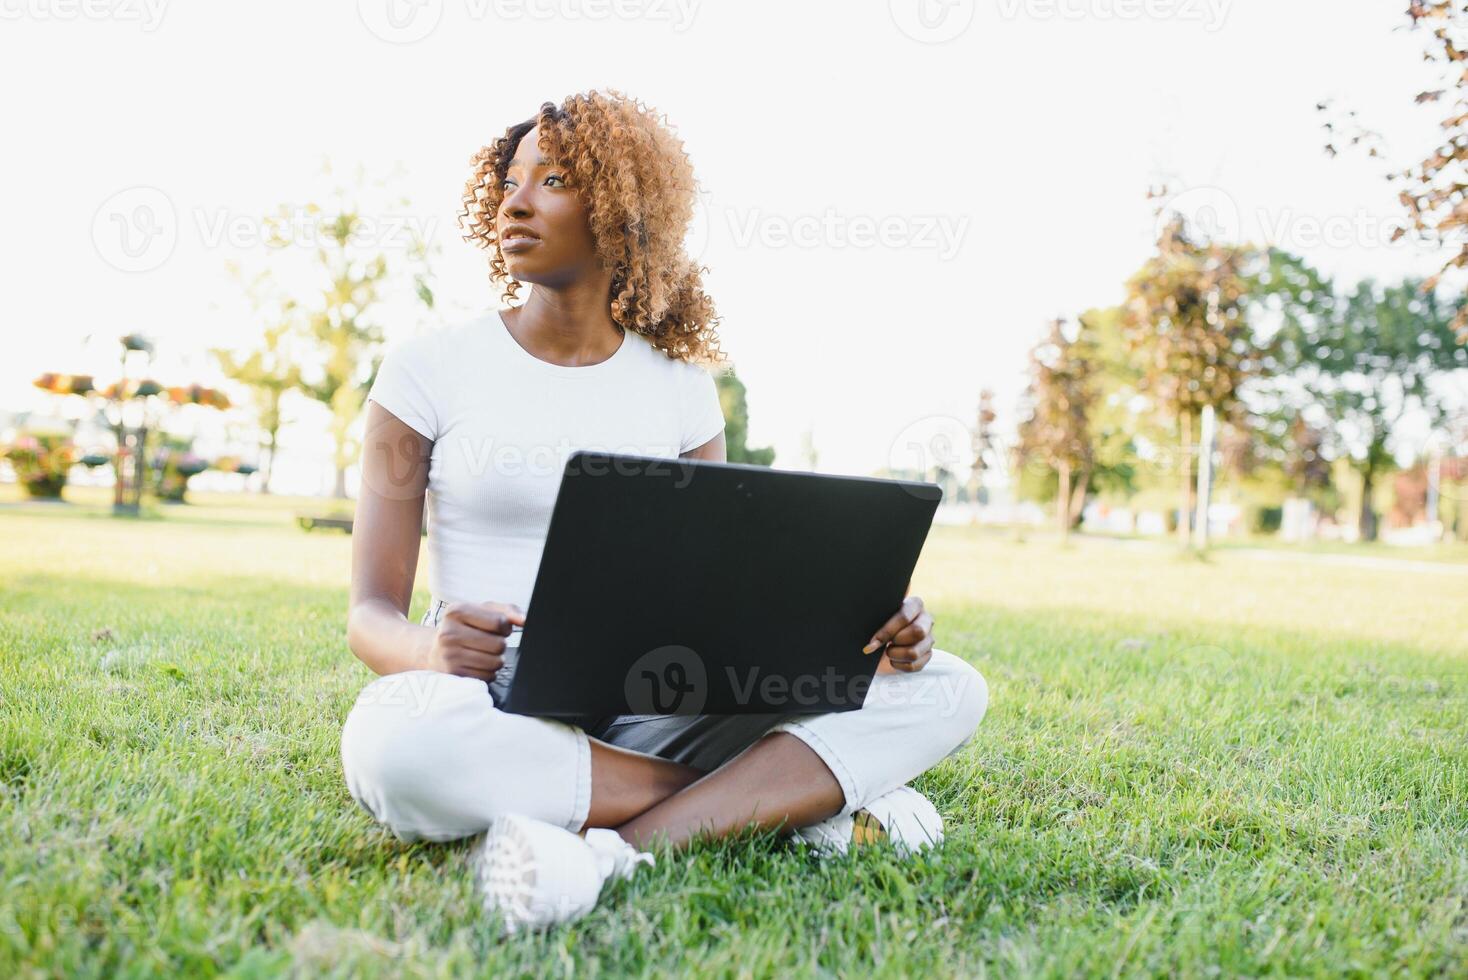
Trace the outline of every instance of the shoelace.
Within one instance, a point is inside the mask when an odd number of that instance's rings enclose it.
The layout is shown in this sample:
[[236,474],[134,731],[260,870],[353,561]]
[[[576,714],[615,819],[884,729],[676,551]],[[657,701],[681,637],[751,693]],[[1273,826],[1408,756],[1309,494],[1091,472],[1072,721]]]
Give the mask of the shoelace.
[[586,831],[585,840],[595,853],[599,870],[604,881],[615,875],[620,878],[629,878],[640,865],[655,866],[654,856],[650,853],[638,851],[614,831],[604,828],[593,828]]

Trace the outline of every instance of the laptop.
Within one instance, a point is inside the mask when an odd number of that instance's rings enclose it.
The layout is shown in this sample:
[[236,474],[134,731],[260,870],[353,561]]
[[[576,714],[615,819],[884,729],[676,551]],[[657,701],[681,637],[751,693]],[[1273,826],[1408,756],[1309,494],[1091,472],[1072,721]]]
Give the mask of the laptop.
[[528,715],[577,719],[613,715],[812,714],[860,709],[881,656],[861,649],[901,605],[943,492],[930,482],[776,470],[748,464],[579,450],[567,458],[528,608],[512,679],[502,710]]

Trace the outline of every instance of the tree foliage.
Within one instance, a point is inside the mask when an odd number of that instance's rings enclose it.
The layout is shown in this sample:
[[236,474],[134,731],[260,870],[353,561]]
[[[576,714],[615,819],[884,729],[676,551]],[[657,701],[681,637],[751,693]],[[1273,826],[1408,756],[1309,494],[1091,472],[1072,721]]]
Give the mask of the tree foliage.
[[1027,463],[1038,462],[1056,471],[1058,482],[1056,494],[1057,527],[1066,535],[1076,518],[1090,479],[1095,456],[1090,430],[1090,418],[1098,398],[1095,352],[1085,331],[1068,332],[1066,321],[1059,317],[1051,323],[1048,334],[1031,352],[1029,382],[1023,399],[1027,412],[1018,429],[1020,458]]
[[[297,301],[311,355],[302,371],[299,390],[328,408],[334,449],[335,497],[346,498],[346,470],[360,455],[355,431],[381,357],[384,338],[382,323],[384,299],[406,293],[424,307],[432,309],[434,297],[429,284],[429,259],[433,248],[414,227],[395,230],[408,232],[408,240],[393,242],[373,239],[373,229],[384,227],[379,217],[369,214],[365,203],[372,194],[360,177],[355,187],[337,185],[327,206],[312,203],[305,210],[313,221],[313,285]],[[283,206],[266,218],[272,245],[285,248],[295,243],[297,213]]]
[[1284,333],[1295,355],[1294,374],[1333,423],[1323,438],[1324,448],[1337,458],[1348,460],[1362,479],[1363,495],[1358,520],[1361,537],[1371,541],[1377,534],[1377,516],[1370,498],[1379,476],[1394,465],[1393,436],[1407,413],[1421,412],[1430,428],[1444,424],[1450,404],[1436,381],[1446,372],[1468,367],[1468,349],[1456,341],[1453,325],[1456,306],[1416,279],[1383,288],[1369,280],[1359,283],[1351,292],[1329,304],[1329,314],[1287,327]]
[[751,448],[747,446],[748,411],[745,385],[731,370],[715,375],[721,405],[725,419],[725,436],[727,461],[767,466],[773,465],[776,450],[772,447]]
[[1246,382],[1264,372],[1267,352],[1261,347],[1248,315],[1255,287],[1254,268],[1259,254],[1245,246],[1205,241],[1191,234],[1184,219],[1177,215],[1163,225],[1155,254],[1126,284],[1126,335],[1141,372],[1140,389],[1176,427],[1177,449],[1173,457],[1181,474],[1179,533],[1186,538],[1192,503],[1192,443],[1203,407],[1210,406],[1223,417],[1233,414]]
[[[1442,69],[1443,87],[1422,92],[1415,97],[1418,104],[1443,103],[1444,110],[1440,125],[1442,140],[1418,163],[1398,175],[1405,183],[1399,196],[1417,231],[1433,242],[1457,243],[1439,273],[1424,282],[1424,289],[1435,289],[1443,273],[1468,267],[1468,198],[1464,194],[1468,172],[1468,3],[1463,0],[1409,0],[1407,14],[1414,29],[1426,31],[1429,39],[1424,58]],[[1461,336],[1468,337],[1468,306],[1455,311],[1454,324]]]
[[302,386],[297,339],[301,331],[298,306],[294,300],[269,293],[269,276],[262,273],[248,287],[256,315],[262,323],[258,345],[246,351],[214,349],[210,352],[227,377],[249,390],[256,420],[266,454],[266,461],[262,469],[261,490],[268,494],[278,446],[279,434],[284,422],[282,404],[287,393]]

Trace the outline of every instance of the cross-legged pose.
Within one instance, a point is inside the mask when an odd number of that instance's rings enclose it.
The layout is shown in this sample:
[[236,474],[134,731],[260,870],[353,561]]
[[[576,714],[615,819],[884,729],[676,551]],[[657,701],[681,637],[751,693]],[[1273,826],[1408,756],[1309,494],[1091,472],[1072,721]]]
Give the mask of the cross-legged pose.
[[[910,594],[867,645],[881,660],[861,710],[811,716],[618,716],[568,723],[500,711],[515,669],[517,646],[565,461],[577,448],[723,461],[726,455],[720,399],[706,364],[720,361],[714,307],[683,244],[696,199],[693,172],[679,140],[643,105],[614,91],[584,93],[542,108],[474,155],[460,218],[467,239],[488,251],[491,276],[511,305],[398,344],[387,353],[370,392],[354,533],[348,640],[352,651],[379,676],[365,688],[344,724],[341,749],[347,785],[360,805],[401,839],[442,841],[485,833],[476,864],[485,903],[510,930],[565,921],[593,907],[604,883],[653,861],[647,849],[755,827],[790,831],[825,854],[873,838],[910,850],[940,839],[942,823],[933,805],[905,784],[968,742],[988,707],[986,681],[971,665],[934,646],[932,615]],[[426,502],[432,603],[419,624],[408,619]],[[658,582],[608,581],[606,590],[658,589]]]

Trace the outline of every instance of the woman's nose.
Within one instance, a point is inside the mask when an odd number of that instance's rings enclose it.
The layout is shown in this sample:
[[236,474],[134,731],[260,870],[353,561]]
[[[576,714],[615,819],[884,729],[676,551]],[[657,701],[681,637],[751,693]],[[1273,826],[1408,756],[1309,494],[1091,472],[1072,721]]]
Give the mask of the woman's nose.
[[501,211],[517,218],[528,216],[532,209],[522,187],[516,187],[502,200]]

